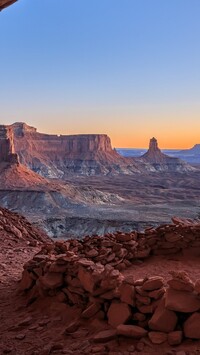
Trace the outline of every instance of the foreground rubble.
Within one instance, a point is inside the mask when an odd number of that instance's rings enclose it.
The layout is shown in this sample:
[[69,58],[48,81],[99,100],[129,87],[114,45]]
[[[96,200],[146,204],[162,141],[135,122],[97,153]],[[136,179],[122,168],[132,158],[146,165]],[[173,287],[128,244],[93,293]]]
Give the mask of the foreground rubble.
[[167,255],[179,253],[185,250],[196,255],[200,252],[200,224],[193,224],[189,221],[173,218],[173,225],[166,225],[153,229],[149,229],[142,233],[117,233],[100,238],[96,236],[92,237],[86,237],[82,240],[72,240],[44,245],[39,253],[31,260],[25,264],[22,278],[19,288],[25,293],[27,305],[34,304],[42,300],[50,304],[54,304],[64,312],[70,307],[78,310],[78,316],[65,328],[64,335],[68,337],[76,334],[82,323],[99,322],[104,328],[89,337],[88,349],[93,353],[108,353],[101,347],[94,344],[106,343],[111,340],[116,342],[120,339],[131,339],[133,349],[145,347],[145,342],[154,345],[166,344],[170,347],[177,346],[188,339],[200,339],[199,323],[200,317],[200,279],[193,282],[185,271],[171,271],[168,281],[159,275],[145,276],[140,279],[136,279],[133,272],[126,275],[125,271],[135,262],[156,255]]
[[199,355],[200,344],[199,321],[200,315],[199,246],[199,225],[186,220],[174,219],[172,225],[164,225],[154,229],[148,229],[143,233],[133,232],[129,234],[117,233],[99,237],[86,237],[82,240],[69,240],[54,243],[22,217],[1,208],[0,213],[0,240],[1,244],[0,259],[0,313],[1,317],[0,328],[0,354],[23,355],[72,354],[108,354],[112,355],[155,354]]

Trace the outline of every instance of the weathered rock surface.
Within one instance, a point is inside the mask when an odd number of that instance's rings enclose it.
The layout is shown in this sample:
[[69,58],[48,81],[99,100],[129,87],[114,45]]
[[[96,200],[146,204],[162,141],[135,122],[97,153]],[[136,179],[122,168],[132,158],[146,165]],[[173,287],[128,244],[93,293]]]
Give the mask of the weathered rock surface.
[[178,312],[189,313],[197,311],[200,309],[200,298],[195,295],[194,293],[190,293],[186,291],[178,291],[171,288],[168,288],[166,292],[166,296],[165,307],[170,310]]
[[178,158],[170,157],[163,153],[161,151],[158,146],[157,140],[153,137],[150,141],[149,146],[149,150],[140,158],[141,162],[148,164],[150,164],[149,169],[151,171],[169,171],[180,172],[180,171],[184,172],[191,171],[195,171],[195,168],[194,168],[180,159]]
[[104,134],[68,135],[51,135],[38,133],[36,129],[27,125],[24,123],[14,123],[11,127],[14,134],[15,151],[19,154],[20,162],[36,172],[46,177],[63,178],[70,175],[102,175],[124,173],[130,174],[139,171],[137,164],[128,159],[121,157],[116,151],[112,149],[110,138]]
[[118,335],[122,335],[127,337],[136,338],[141,338],[147,335],[147,331],[143,328],[138,326],[130,325],[125,325],[121,324],[117,326],[117,333]]
[[17,1],[18,0],[0,0],[0,11],[1,11],[5,8],[11,5]]
[[174,330],[178,320],[176,313],[165,308],[165,299],[163,298],[158,306],[155,311],[152,317],[149,321],[149,327],[150,329],[162,332],[171,332]]
[[185,337],[193,339],[200,339],[200,313],[193,313],[186,321],[184,324],[184,333]]
[[150,147],[148,152],[141,158],[126,158],[121,156],[112,148],[110,138],[106,135],[101,134],[85,135],[51,135],[38,133],[36,129],[23,123],[17,122],[10,126],[13,132],[15,149],[19,156],[20,162],[29,168],[45,177],[65,179],[69,175],[105,175],[128,174],[143,173],[147,171],[153,172],[160,171],[186,172],[187,171],[195,171],[195,168],[183,162],[179,159],[169,157],[161,153],[157,145],[157,141],[153,138],[150,142]]

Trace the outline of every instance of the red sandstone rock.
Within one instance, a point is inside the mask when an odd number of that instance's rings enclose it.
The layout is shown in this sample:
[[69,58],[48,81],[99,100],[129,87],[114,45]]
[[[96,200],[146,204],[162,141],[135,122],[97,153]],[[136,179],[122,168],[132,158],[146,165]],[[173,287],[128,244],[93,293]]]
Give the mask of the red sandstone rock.
[[143,290],[141,286],[137,286],[135,287],[136,293],[137,295],[137,293],[142,296],[147,297],[149,296],[149,293],[148,292]]
[[194,289],[197,293],[198,294],[200,294],[200,280],[198,280],[195,282]]
[[136,298],[137,302],[138,302],[145,305],[150,305],[151,301],[150,297],[144,296],[138,295],[140,294],[136,294]]
[[157,276],[153,277],[148,278],[148,280],[144,282],[143,286],[142,284],[142,289],[145,291],[152,291],[163,287],[164,281],[162,277]]
[[26,271],[28,270],[24,270],[22,276],[22,278],[20,282],[19,289],[23,291],[30,289],[33,285],[33,280],[30,276],[30,274]]
[[184,324],[184,333],[185,337],[193,339],[200,339],[200,313],[193,313],[186,321]]
[[92,317],[100,310],[101,306],[99,303],[93,303],[87,307],[82,313],[82,317],[85,318],[90,318]]
[[117,333],[116,330],[111,329],[109,330],[105,330],[100,332],[94,336],[93,341],[98,343],[98,342],[102,343],[100,342],[107,342],[111,340],[116,338]]
[[106,348],[103,344],[102,346],[98,345],[100,346],[93,346],[91,350],[92,355],[93,354],[98,354],[96,353],[100,354],[104,354],[106,352]]
[[165,307],[170,310],[178,312],[189,313],[194,312],[200,309],[200,298],[198,298],[195,294],[185,291],[179,291],[169,288],[166,292]]
[[74,321],[67,326],[65,330],[65,333],[71,333],[76,332],[80,325],[80,321],[76,320]]
[[117,326],[117,333],[118,335],[122,335],[128,337],[137,338],[141,338],[145,336],[146,336],[147,332],[145,329],[138,326],[132,325],[127,325],[121,324]]
[[174,243],[182,239],[182,236],[178,234],[175,232],[173,233],[172,231],[171,233],[167,233],[165,234],[165,238],[168,242],[173,243]]
[[110,306],[107,314],[108,318],[108,322],[111,326],[116,327],[121,324],[123,324],[127,322],[131,317],[131,310],[129,306],[125,303],[121,303],[119,302],[113,301]]
[[164,287],[157,290],[151,291],[148,293],[148,295],[149,297],[154,299],[156,300],[161,298],[165,292],[165,288]]
[[120,298],[121,302],[127,303],[128,304],[132,306],[136,305],[135,304],[135,290],[134,286],[127,284],[123,283],[120,288]]
[[63,284],[63,275],[59,273],[58,273],[48,272],[50,273],[46,273],[44,276],[40,276],[39,279],[40,282],[44,288],[49,289],[53,289],[57,288]]
[[134,320],[136,320],[141,322],[146,320],[146,318],[145,314],[137,312],[135,314],[134,312],[133,319]]
[[187,283],[183,282],[180,280],[176,279],[172,279],[167,282],[170,287],[176,290],[192,292],[194,289],[194,287],[192,283]]
[[149,338],[153,344],[161,344],[167,341],[167,334],[162,332],[149,332],[148,334]]
[[119,233],[121,234],[116,234],[116,240],[120,242],[126,242],[132,240],[132,234],[123,234]]
[[79,267],[78,277],[81,283],[85,290],[92,293],[94,289],[95,285],[95,280],[93,276],[90,272],[85,269],[81,267],[80,269]]
[[182,271],[177,271],[179,272],[173,271],[170,272],[170,273],[173,277],[172,279],[168,281],[169,286],[176,290],[192,292],[194,289],[194,285],[193,283],[186,272]]
[[181,331],[172,331],[174,332],[170,332],[168,335],[168,341],[169,345],[173,346],[181,344],[183,336],[183,332]]
[[176,313],[165,308],[165,299],[162,299],[160,303],[156,309],[152,317],[149,321],[149,327],[150,329],[162,332],[170,332],[174,330],[178,320]]

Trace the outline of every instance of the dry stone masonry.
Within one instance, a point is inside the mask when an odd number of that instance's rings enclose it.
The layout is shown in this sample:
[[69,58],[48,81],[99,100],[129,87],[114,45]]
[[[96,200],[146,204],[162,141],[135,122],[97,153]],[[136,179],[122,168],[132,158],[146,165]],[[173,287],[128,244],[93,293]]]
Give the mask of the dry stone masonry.
[[27,305],[41,298],[47,298],[54,302],[63,303],[80,308],[80,318],[68,326],[65,332],[69,334],[77,330],[81,319],[88,320],[92,318],[106,321],[109,328],[96,334],[93,339],[94,343],[101,343],[120,336],[136,339],[147,337],[152,344],[161,344],[167,342],[172,346],[179,345],[185,339],[200,339],[199,323],[200,319],[200,279],[193,283],[185,272],[172,271],[170,280],[166,281],[160,276],[143,277],[142,279],[135,279],[133,272],[127,276],[123,274],[123,270],[132,265],[133,260],[144,259],[153,254],[174,254],[186,248],[199,253],[200,241],[200,224],[193,224],[188,220],[174,219],[172,225],[164,225],[154,229],[148,229],[143,233],[133,232],[129,234],[119,233],[105,235],[104,237],[86,237],[82,240],[72,240],[45,244],[39,253],[25,265],[19,289],[27,295]]

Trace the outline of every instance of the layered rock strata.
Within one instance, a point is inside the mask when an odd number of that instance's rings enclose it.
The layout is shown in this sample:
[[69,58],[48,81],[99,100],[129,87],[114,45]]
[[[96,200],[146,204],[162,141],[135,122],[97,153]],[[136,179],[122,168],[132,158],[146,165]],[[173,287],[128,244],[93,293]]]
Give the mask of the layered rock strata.
[[195,168],[176,158],[172,158],[165,155],[160,151],[157,145],[157,141],[153,138],[150,143],[149,151],[142,158],[125,158],[118,154],[115,149],[112,149],[110,138],[104,134],[68,135],[54,135],[38,133],[35,128],[21,122],[17,122],[10,126],[13,132],[15,150],[19,155],[20,162],[41,175],[45,177],[65,179],[71,175],[103,175],[130,174],[162,171],[177,172],[183,172],[194,171]]
[[18,155],[15,153],[13,136],[13,132],[12,128],[8,126],[0,125],[0,162],[4,162],[15,163],[19,163]]
[[153,137],[151,140],[150,138],[149,149],[139,160],[144,163],[152,165],[150,167],[149,165],[149,170],[156,171],[176,172],[180,172],[195,171],[196,169],[185,162],[178,158],[171,157],[161,152],[160,148],[159,150],[157,139]]
[[20,162],[40,174],[47,177],[64,178],[72,174],[79,175],[103,175],[120,173],[129,174],[139,171],[137,164],[120,156],[112,147],[110,139],[107,135],[103,134],[73,135],[53,135],[38,133],[36,129],[27,125],[24,123],[16,123],[10,126],[14,133],[14,139],[15,149],[20,158]]

